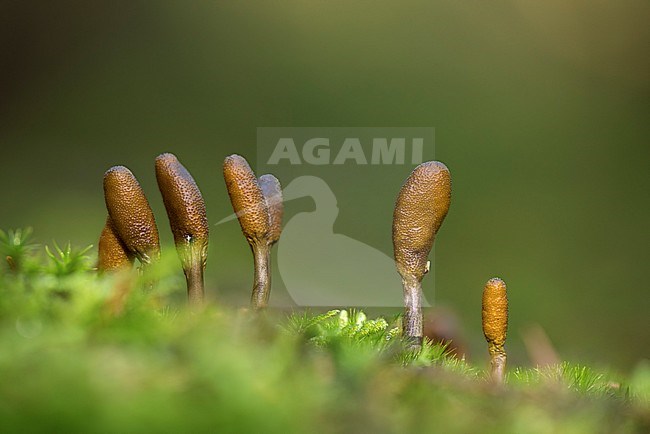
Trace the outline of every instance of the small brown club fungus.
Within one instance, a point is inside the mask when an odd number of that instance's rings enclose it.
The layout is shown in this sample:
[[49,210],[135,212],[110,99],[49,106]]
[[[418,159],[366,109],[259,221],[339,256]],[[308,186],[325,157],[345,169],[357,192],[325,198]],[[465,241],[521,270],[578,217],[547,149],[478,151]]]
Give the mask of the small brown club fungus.
[[107,217],[106,222],[101,234],[98,245],[98,270],[101,272],[118,270],[131,267],[133,265],[135,257],[126,247],[117,234],[111,218]]
[[[270,255],[272,246],[279,240],[282,231],[283,201],[281,185],[278,179],[273,174],[266,174],[259,177],[258,182],[264,196],[268,210],[270,229],[266,239],[267,243],[267,259],[266,290],[263,290],[264,285],[257,285],[258,291],[254,290],[251,299],[251,305],[259,307],[266,307],[269,300],[271,288]],[[258,277],[262,275],[260,270]],[[258,281],[259,277],[254,279]]]
[[128,251],[136,257],[145,266],[159,259],[160,253],[159,234],[151,208],[138,182],[130,170],[123,166],[114,166],[107,171],[104,176],[104,191],[106,206],[114,231]]
[[273,174],[266,174],[259,177],[258,182],[266,201],[268,207],[270,222],[270,230],[268,238],[269,244],[274,244],[280,239],[283,213],[283,201],[281,185],[278,179]]
[[226,158],[223,165],[224,178],[234,211],[237,216],[244,235],[251,247],[254,258],[254,283],[250,306],[257,310],[266,307],[270,296],[271,282],[270,257],[271,247],[280,237],[283,208],[281,190],[279,181],[272,175],[264,175],[258,180],[246,160],[238,155],[231,155]]
[[507,290],[505,282],[499,278],[492,278],[486,284],[483,291],[482,304],[482,322],[483,332],[487,342],[491,361],[491,374],[494,381],[499,384],[503,384],[506,362],[506,354],[504,346],[506,340],[508,320],[508,309]]
[[191,175],[173,154],[165,153],[157,157],[155,164],[157,181],[168,216],[176,247],[186,277],[189,303],[194,304],[202,304],[204,297],[204,271],[206,266],[209,235],[209,227],[204,200],[198,187]]
[[451,197],[451,179],[449,170],[442,162],[430,161],[421,164],[415,168],[403,185],[398,196],[394,212],[392,234],[396,267],[402,279],[404,295],[405,311],[403,321],[403,334],[411,340],[413,348],[421,346],[423,331],[421,300],[421,281],[429,269],[428,257],[436,235],[449,209]]

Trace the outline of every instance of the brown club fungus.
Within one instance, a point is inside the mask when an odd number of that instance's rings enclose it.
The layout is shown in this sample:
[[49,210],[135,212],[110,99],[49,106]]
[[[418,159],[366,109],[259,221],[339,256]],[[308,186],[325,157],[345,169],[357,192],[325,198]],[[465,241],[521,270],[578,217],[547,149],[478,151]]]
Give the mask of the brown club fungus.
[[114,166],[107,171],[104,176],[104,191],[106,206],[116,234],[129,252],[139,259],[142,265],[146,266],[159,259],[160,253],[159,235],[154,216],[145,195],[136,179],[129,169],[123,166]]
[[118,270],[131,267],[133,265],[135,257],[126,247],[116,232],[114,225],[110,217],[107,217],[106,222],[101,234],[98,245],[98,271],[102,272]]
[[432,247],[435,236],[449,209],[451,197],[451,183],[450,172],[442,162],[430,161],[421,164],[414,169],[401,188],[394,210],[392,234],[396,267],[402,279],[404,295],[405,311],[403,321],[403,334],[412,341],[412,347],[421,347],[423,328],[421,301],[421,282],[424,276],[429,270],[428,256]]
[[[253,292],[251,299],[251,304],[257,308],[266,307],[269,300],[271,288],[271,283],[270,258],[272,246],[279,240],[282,229],[283,205],[283,201],[281,185],[278,179],[273,174],[264,174],[257,179],[265,199],[268,211],[270,229],[266,238],[267,245],[266,272],[266,285],[257,285],[258,290]],[[262,276],[262,266],[257,276]],[[257,282],[260,277],[256,277]]]
[[191,175],[179,161],[176,156],[170,153],[164,153],[157,157],[155,163],[157,181],[168,216],[176,247],[183,268],[187,283],[188,297],[191,304],[199,304],[203,302],[204,296],[204,271],[206,266],[209,234],[209,227],[204,200],[198,187]]
[[272,175],[264,175],[258,180],[246,160],[237,154],[226,157],[223,165],[224,177],[233,208],[239,220],[242,231],[252,250],[254,258],[254,283],[251,301],[251,306],[255,309],[261,309],[266,307],[270,296],[271,282],[270,257],[271,246],[279,240],[281,229],[281,222],[283,211],[281,189],[279,181]]
[[283,206],[283,199],[281,185],[278,179],[273,174],[266,174],[259,177],[258,181],[268,207],[270,222],[270,231],[268,237],[269,244],[274,244],[279,240],[282,228]]
[[483,332],[487,342],[491,365],[491,375],[493,380],[498,384],[502,384],[504,379],[506,360],[506,354],[504,346],[507,334],[508,316],[508,309],[507,290],[505,282],[499,278],[492,278],[486,284],[483,291],[482,304],[482,322]]

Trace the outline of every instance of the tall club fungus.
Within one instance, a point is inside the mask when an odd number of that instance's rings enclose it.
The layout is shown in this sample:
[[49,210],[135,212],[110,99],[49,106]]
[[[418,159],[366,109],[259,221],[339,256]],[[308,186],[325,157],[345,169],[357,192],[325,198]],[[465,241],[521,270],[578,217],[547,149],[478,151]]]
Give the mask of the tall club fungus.
[[238,155],[231,155],[226,158],[223,165],[224,178],[234,211],[238,218],[243,234],[251,247],[254,258],[254,283],[251,300],[251,306],[256,310],[264,308],[268,305],[271,287],[270,253],[272,245],[280,238],[283,209],[280,182],[272,175],[264,175],[258,180],[246,160]]
[[402,279],[405,308],[403,323],[403,334],[412,341],[414,348],[422,345],[423,327],[421,303],[421,283],[424,276],[429,270],[428,257],[436,235],[449,209],[451,197],[451,179],[449,170],[442,162],[430,161],[421,164],[415,168],[403,185],[397,199],[394,212],[392,233],[395,259],[397,270]]
[[[104,192],[106,205],[112,226],[110,230],[117,235],[128,253],[136,257],[144,267],[159,259],[160,253],[159,234],[151,208],[138,182],[130,170],[123,166],[114,166],[107,171],[104,176]],[[107,244],[110,239],[110,234],[106,234],[104,246],[115,248],[115,244]],[[100,258],[106,251],[100,253]]]
[[486,284],[483,291],[482,304],[482,324],[484,335],[488,344],[488,350],[490,355],[491,367],[491,374],[493,381],[499,384],[503,383],[505,373],[506,359],[505,343],[507,334],[508,316],[508,309],[507,290],[505,282],[499,278],[492,278]]
[[258,183],[264,196],[268,211],[269,219],[269,231],[266,237],[267,249],[267,260],[266,289],[263,284],[255,287],[251,297],[251,304],[257,308],[268,306],[271,288],[271,279],[270,264],[271,250],[273,245],[278,242],[282,231],[283,201],[281,185],[278,179],[273,174],[266,174],[258,177]]
[[189,303],[196,305],[202,304],[204,297],[204,271],[206,267],[209,236],[209,227],[204,200],[199,189],[192,176],[178,160],[176,156],[170,153],[165,153],[158,156],[155,161],[156,177],[170,223],[176,247],[186,279]]

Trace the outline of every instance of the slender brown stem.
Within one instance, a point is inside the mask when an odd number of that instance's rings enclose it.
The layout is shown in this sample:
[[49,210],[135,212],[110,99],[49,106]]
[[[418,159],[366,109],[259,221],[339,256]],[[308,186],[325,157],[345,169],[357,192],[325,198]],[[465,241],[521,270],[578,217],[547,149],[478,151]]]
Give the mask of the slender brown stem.
[[414,277],[410,276],[402,277],[405,309],[403,320],[403,334],[409,341],[409,347],[413,349],[418,349],[421,347],[423,338],[423,324],[421,304],[421,281]]
[[495,384],[502,385],[504,381],[505,374],[506,360],[506,353],[503,347],[498,347],[490,345],[489,348],[491,368],[491,375],[492,379]]
[[201,251],[201,246],[190,241],[188,245],[177,249],[180,255],[187,284],[188,299],[190,306],[195,307],[202,306],[204,299],[204,258]]
[[263,309],[267,307],[270,295],[271,283],[270,254],[271,246],[264,243],[255,243],[251,245],[254,257],[254,283],[251,301],[252,308],[256,310]]

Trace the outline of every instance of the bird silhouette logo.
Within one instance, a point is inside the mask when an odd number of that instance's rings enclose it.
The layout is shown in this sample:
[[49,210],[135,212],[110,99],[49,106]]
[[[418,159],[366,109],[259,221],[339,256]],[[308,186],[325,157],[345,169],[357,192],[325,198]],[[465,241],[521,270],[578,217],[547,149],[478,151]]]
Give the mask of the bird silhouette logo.
[[[286,289],[298,306],[341,306],[396,307],[403,305],[400,277],[396,271],[394,260],[383,252],[363,242],[342,234],[335,233],[333,228],[339,212],[336,196],[328,184],[321,178],[314,176],[300,176],[291,181],[283,191],[284,201],[307,197],[311,197],[315,204],[315,211],[297,213],[285,225],[278,247],[278,268]],[[423,305],[430,306],[425,298]]]
[[[314,201],[315,207],[313,211],[297,213],[284,224],[277,249],[277,262],[280,276],[289,295],[298,306],[331,306],[398,307],[404,306],[400,277],[396,270],[394,259],[377,249],[363,242],[348,236],[334,232],[334,225],[339,213],[336,196],[326,181],[319,177],[310,175],[296,177],[282,190],[283,202],[309,197]],[[237,218],[237,214],[233,214],[216,223],[220,224]],[[431,306],[424,295],[421,303],[425,307]]]

